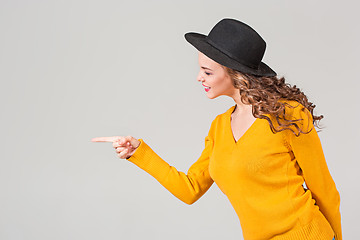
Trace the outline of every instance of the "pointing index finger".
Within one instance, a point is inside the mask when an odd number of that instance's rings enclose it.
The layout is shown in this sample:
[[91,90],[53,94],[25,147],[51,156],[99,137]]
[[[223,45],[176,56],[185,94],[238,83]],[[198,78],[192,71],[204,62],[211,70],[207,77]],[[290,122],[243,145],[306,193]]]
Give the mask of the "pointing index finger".
[[115,136],[113,137],[100,137],[94,138],[90,141],[95,142],[114,142],[120,139],[120,137]]

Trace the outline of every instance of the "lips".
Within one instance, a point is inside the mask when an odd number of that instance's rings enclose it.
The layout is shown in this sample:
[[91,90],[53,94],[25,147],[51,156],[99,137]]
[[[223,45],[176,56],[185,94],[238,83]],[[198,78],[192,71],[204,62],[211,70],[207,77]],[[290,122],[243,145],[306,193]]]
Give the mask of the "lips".
[[212,88],[207,86],[203,84],[201,84],[205,87],[205,91],[207,92]]

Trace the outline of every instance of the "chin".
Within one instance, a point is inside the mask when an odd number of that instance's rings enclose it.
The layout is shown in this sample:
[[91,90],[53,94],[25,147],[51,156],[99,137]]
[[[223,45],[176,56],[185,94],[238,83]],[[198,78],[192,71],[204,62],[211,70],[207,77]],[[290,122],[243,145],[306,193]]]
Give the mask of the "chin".
[[208,95],[207,97],[210,99],[214,99],[218,97],[218,95]]

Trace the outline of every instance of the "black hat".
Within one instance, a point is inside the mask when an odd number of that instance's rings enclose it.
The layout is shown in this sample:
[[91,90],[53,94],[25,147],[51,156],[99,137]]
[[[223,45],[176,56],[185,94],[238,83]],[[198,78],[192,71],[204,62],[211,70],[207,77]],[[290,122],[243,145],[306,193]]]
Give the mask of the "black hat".
[[270,67],[265,64],[262,60],[266,47],[266,43],[256,31],[244,23],[234,19],[230,19],[223,19],[215,25],[207,36],[199,33],[191,32],[185,34],[185,39],[197,49],[204,54],[218,63],[230,68],[237,70],[243,73],[247,73],[259,76],[276,76],[277,74]]

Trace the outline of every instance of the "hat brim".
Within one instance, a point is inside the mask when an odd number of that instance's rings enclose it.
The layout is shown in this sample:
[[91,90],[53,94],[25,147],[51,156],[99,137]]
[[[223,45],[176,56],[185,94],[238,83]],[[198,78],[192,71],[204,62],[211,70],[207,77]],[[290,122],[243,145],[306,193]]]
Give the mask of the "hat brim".
[[186,40],[198,50],[210,58],[218,63],[230,68],[240,71],[240,72],[252,74],[258,76],[269,76],[269,77],[278,75],[274,71],[268,66],[263,62],[260,63],[258,69],[251,68],[244,65],[235,60],[208,43],[206,40],[206,35],[201,34],[193,32],[189,32],[184,35]]

